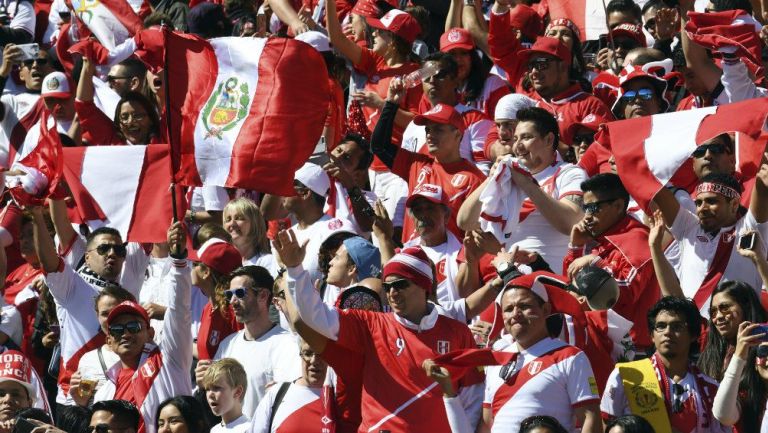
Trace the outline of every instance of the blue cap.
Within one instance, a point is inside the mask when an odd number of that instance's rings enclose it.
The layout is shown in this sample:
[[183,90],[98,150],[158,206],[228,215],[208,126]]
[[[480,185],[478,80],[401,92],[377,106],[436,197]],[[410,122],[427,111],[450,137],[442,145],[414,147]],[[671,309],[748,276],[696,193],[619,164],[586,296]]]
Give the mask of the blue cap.
[[347,250],[349,256],[354,263],[357,269],[358,278],[361,280],[366,278],[377,277],[381,271],[381,258],[379,250],[370,242],[359,236],[355,236],[344,240],[343,244]]

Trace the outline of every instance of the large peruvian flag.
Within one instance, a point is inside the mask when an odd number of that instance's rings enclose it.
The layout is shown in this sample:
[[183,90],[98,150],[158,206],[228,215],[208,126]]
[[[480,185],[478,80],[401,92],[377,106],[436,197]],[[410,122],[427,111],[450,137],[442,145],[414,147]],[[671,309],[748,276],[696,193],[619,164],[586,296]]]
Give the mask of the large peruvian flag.
[[[167,73],[170,78],[167,88],[170,96],[171,136],[175,177],[179,184],[191,186],[212,185],[242,188],[280,195],[293,195],[292,174],[308,159],[320,138],[328,111],[329,93],[327,70],[322,56],[310,46],[300,41],[282,38],[222,38],[203,40],[196,37],[166,32]],[[145,55],[156,58],[157,53],[138,42],[136,53],[150,64]]]
[[[64,148],[64,175],[75,203],[75,209],[71,210],[70,217],[74,223],[86,223],[92,228],[107,226],[117,229],[126,241],[145,242],[165,242],[167,229],[172,220],[170,160],[169,147],[165,143],[145,146],[100,146]],[[177,215],[181,220],[184,210],[180,208]],[[177,194],[179,206],[184,202]]]
[[555,0],[548,3],[550,18],[553,20],[561,18],[567,18],[574,22],[579,29],[582,42],[588,40],[597,40],[600,35],[607,33],[605,10],[602,0]]
[[143,18],[151,12],[151,8],[145,0],[103,0],[99,1],[89,0],[67,0],[72,10],[82,24],[107,48],[111,50],[140,31],[143,27]]
[[645,210],[658,191],[680,173],[699,144],[725,132],[736,132],[736,168],[747,178],[754,176],[759,166],[765,147],[765,141],[760,139],[768,112],[768,98],[760,98],[727,105],[675,112],[608,123],[603,131],[609,138],[616,163],[617,171],[630,194]]

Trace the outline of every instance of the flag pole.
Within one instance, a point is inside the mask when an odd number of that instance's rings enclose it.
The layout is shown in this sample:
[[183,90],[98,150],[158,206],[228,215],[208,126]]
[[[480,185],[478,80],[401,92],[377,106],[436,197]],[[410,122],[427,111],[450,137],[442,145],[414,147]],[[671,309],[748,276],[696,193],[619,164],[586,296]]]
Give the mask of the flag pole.
[[[172,125],[171,114],[170,93],[169,88],[170,84],[168,66],[169,68],[167,42],[163,54],[163,64],[164,62],[163,74],[164,96],[167,134],[169,143],[169,166],[171,177],[170,191],[172,211],[172,223],[178,222],[177,213],[177,208],[175,175],[173,167]],[[169,246],[171,250],[171,255],[175,256],[179,255],[180,245],[176,244]],[[165,40],[169,31],[167,25],[161,21],[161,27],[163,34]]]

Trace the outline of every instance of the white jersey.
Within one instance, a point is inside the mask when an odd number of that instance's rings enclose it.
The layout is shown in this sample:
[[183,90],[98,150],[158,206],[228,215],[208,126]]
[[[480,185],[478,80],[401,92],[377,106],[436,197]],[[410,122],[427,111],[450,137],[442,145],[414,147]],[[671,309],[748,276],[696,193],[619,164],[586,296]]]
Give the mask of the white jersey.
[[[80,358],[77,371],[80,373],[81,377],[97,381],[95,388],[96,393],[102,388],[108,379],[106,375],[110,369],[120,362],[119,356],[115,353],[106,344],[98,348],[90,351],[86,353]],[[75,405],[74,401],[69,394],[67,397],[67,405]],[[104,361],[103,366],[99,356],[99,350]]]
[[[526,206],[531,205],[530,200],[526,198],[521,213],[521,220],[511,234],[508,244],[513,244],[524,250],[534,251],[540,254],[555,273],[561,274],[563,260],[568,250],[569,235],[563,234],[556,230],[548,220],[536,209],[523,218]],[[578,166],[561,161],[558,155],[558,161],[533,176],[544,191],[557,201],[568,195],[583,195],[580,187],[581,183],[588,178],[586,172]]]
[[264,254],[257,254],[247,259],[243,259],[243,266],[250,266],[248,265],[260,266],[266,269],[270,274],[274,278],[278,276],[279,266],[277,261],[274,255],[270,253]]
[[[168,257],[163,258],[149,257],[149,262],[147,267],[146,278],[139,294],[139,303],[142,305],[149,303],[160,305],[164,307],[168,305],[168,298],[166,288],[170,281],[170,273],[172,266],[172,259]],[[150,325],[155,331],[154,342],[159,343],[162,339],[162,334],[163,320],[155,319],[150,319]]]
[[210,433],[245,433],[249,431],[250,426],[251,422],[249,418],[245,415],[241,415],[241,416],[226,425],[223,421],[216,425],[211,428]]
[[[339,182],[335,181],[330,187],[335,189],[335,194],[330,196],[324,208],[324,212],[328,213],[334,217],[347,220],[351,223],[351,226],[355,232],[360,234],[367,238],[370,238],[370,232],[363,232],[356,220],[349,197],[347,189]],[[361,190],[362,194],[369,205],[374,209],[378,196],[372,191]],[[332,197],[335,199],[333,204],[334,212],[330,214],[331,206],[330,199]]]
[[[314,431],[310,426],[321,426],[322,411],[321,398],[322,388],[311,388],[293,383],[291,383],[274,415],[271,430],[269,426],[269,420],[272,415],[272,407],[281,384],[276,384],[270,388],[256,410],[251,426],[250,433],[289,433],[297,431],[297,426],[301,426],[303,431]],[[315,430],[321,432],[320,427]]]
[[440,305],[450,305],[461,299],[456,286],[455,281],[459,264],[457,258],[462,246],[461,242],[450,231],[446,231],[448,240],[444,243],[433,247],[422,245],[420,238],[415,238],[405,243],[403,248],[414,246],[420,246],[435,265],[437,283],[437,300]]
[[[680,253],[680,284],[684,294],[688,298],[693,298],[699,290],[715,256],[721,237],[726,236],[722,241],[731,243],[730,255],[722,277],[722,281],[733,280],[739,280],[751,285],[759,296],[762,285],[762,281],[758,272],[752,261],[738,253],[737,243],[740,235],[750,230],[759,232],[761,239],[768,239],[768,223],[758,223],[750,211],[736,222],[734,226],[721,228],[716,235],[712,236],[700,227],[699,220],[695,215],[686,209],[681,207],[674,222],[669,229],[674,238],[679,241]],[[709,298],[700,309],[701,315],[709,319]],[[766,242],[760,242],[758,254],[766,256]]]
[[230,335],[222,341],[213,360],[225,358],[233,358],[239,361],[243,366],[247,375],[248,383],[243,402],[243,413],[247,416],[251,417],[260,401],[264,397],[266,390],[266,386],[274,382],[291,381],[301,376],[301,363],[297,341],[292,335],[279,327],[276,326],[260,337],[250,341],[245,339],[245,330]]
[[[506,383],[500,376],[503,366],[489,367],[486,371],[486,386],[484,406],[490,408],[493,414],[492,432],[517,432],[523,419],[535,415],[548,415],[557,419],[569,432],[574,430],[574,409],[587,404],[597,404],[599,400],[598,392],[591,366],[586,356],[582,351],[559,340],[549,338],[545,338],[527,349],[521,351]],[[517,345],[509,346],[508,351],[512,351]]]

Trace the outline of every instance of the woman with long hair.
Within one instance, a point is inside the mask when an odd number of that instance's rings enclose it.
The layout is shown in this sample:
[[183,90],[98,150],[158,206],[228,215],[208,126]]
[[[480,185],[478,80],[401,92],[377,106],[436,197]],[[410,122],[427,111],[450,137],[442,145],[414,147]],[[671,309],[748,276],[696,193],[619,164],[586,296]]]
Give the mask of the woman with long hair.
[[[754,350],[748,352],[748,347],[739,346],[739,333],[741,324],[745,322],[754,323],[765,323],[766,315],[754,290],[750,285],[739,281],[726,281],[719,284],[714,291],[710,299],[710,316],[706,342],[697,364],[704,373],[721,382],[741,362],[734,358],[743,359],[750,367],[755,361]],[[738,384],[738,403],[740,416],[737,428],[738,432],[759,432],[761,415],[765,407],[766,384],[755,369],[747,368],[735,380]],[[724,425],[736,423],[731,419],[720,420]]]
[[279,268],[276,261],[271,252],[267,235],[267,227],[258,205],[248,198],[242,197],[229,201],[223,210],[223,226],[232,238],[232,243],[239,252],[242,258],[242,266],[254,265],[263,267],[269,271],[271,275],[276,276]]
[[204,417],[205,410],[202,404],[192,396],[175,396],[164,401],[158,406],[156,416],[156,431],[159,433],[209,433],[210,429]]

